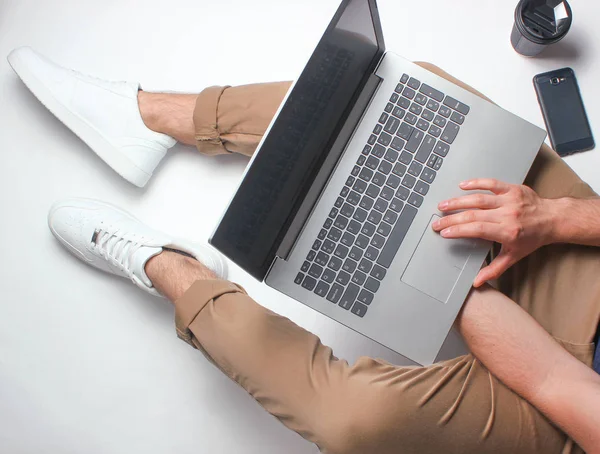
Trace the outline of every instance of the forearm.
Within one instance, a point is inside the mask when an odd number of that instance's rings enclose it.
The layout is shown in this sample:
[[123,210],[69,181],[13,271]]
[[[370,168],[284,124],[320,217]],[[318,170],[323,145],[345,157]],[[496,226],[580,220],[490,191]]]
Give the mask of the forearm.
[[521,308],[505,296],[489,287],[479,290],[473,290],[458,320],[458,326],[472,353],[498,378],[507,386],[527,400],[566,432],[590,454],[599,452],[600,442],[600,377],[566,351],[532,318]]
[[586,199],[564,198],[549,201],[554,212],[553,233],[553,242],[558,243],[568,243],[595,246],[600,247],[600,198],[595,197]]

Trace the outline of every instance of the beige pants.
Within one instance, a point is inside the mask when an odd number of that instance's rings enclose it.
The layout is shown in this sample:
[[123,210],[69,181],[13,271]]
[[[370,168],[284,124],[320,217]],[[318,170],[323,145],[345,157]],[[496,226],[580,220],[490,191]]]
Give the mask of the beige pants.
[[[176,304],[176,323],[179,336],[203,352],[226,374],[238,383],[266,409],[288,427],[315,444],[325,453],[432,453],[439,454],[462,453],[566,453],[581,452],[562,432],[554,427],[534,408],[498,381],[473,356],[468,355],[427,367],[398,367],[377,359],[361,358],[353,366],[334,357],[331,349],[323,345],[317,337],[256,303],[239,287],[226,281],[198,281]],[[542,248],[509,270],[500,282],[500,289],[524,308],[573,354],[589,365],[593,351],[592,340],[600,318],[600,249],[560,244]],[[200,94],[194,116],[199,150],[208,155],[233,152],[251,155],[288,88],[288,82],[237,87],[211,87]],[[526,183],[546,198],[594,196],[593,192],[548,146],[541,149]],[[469,90],[475,91],[432,65],[422,65]]]

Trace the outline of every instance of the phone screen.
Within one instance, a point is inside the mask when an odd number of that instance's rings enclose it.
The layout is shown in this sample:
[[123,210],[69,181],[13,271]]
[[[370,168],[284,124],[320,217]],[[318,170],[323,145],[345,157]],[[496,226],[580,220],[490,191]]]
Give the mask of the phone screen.
[[562,156],[594,148],[594,141],[574,72],[569,68],[562,69],[538,75],[534,79],[534,83],[548,132],[554,149]]

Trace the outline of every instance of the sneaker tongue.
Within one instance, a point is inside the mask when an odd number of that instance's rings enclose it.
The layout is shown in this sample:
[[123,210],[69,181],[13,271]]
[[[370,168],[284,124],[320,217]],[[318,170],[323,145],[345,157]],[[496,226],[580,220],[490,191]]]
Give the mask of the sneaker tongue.
[[145,271],[145,266],[148,261],[153,257],[161,253],[164,250],[160,247],[149,247],[145,246],[136,251],[133,257],[132,270],[133,268],[133,274],[144,283],[147,287],[152,288],[153,286],[152,282],[148,277]]

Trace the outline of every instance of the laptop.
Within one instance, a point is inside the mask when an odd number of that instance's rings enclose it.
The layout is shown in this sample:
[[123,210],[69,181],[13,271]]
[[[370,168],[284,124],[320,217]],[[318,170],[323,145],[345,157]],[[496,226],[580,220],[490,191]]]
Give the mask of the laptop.
[[434,362],[492,244],[481,240],[444,240],[430,226],[442,215],[436,208],[440,201],[463,194],[457,185],[465,179],[487,177],[521,185],[546,135],[545,131],[385,49],[376,0],[344,0],[297,81],[293,84],[252,159],[235,194],[209,242],[240,267],[269,286],[410,359],[424,365]]

